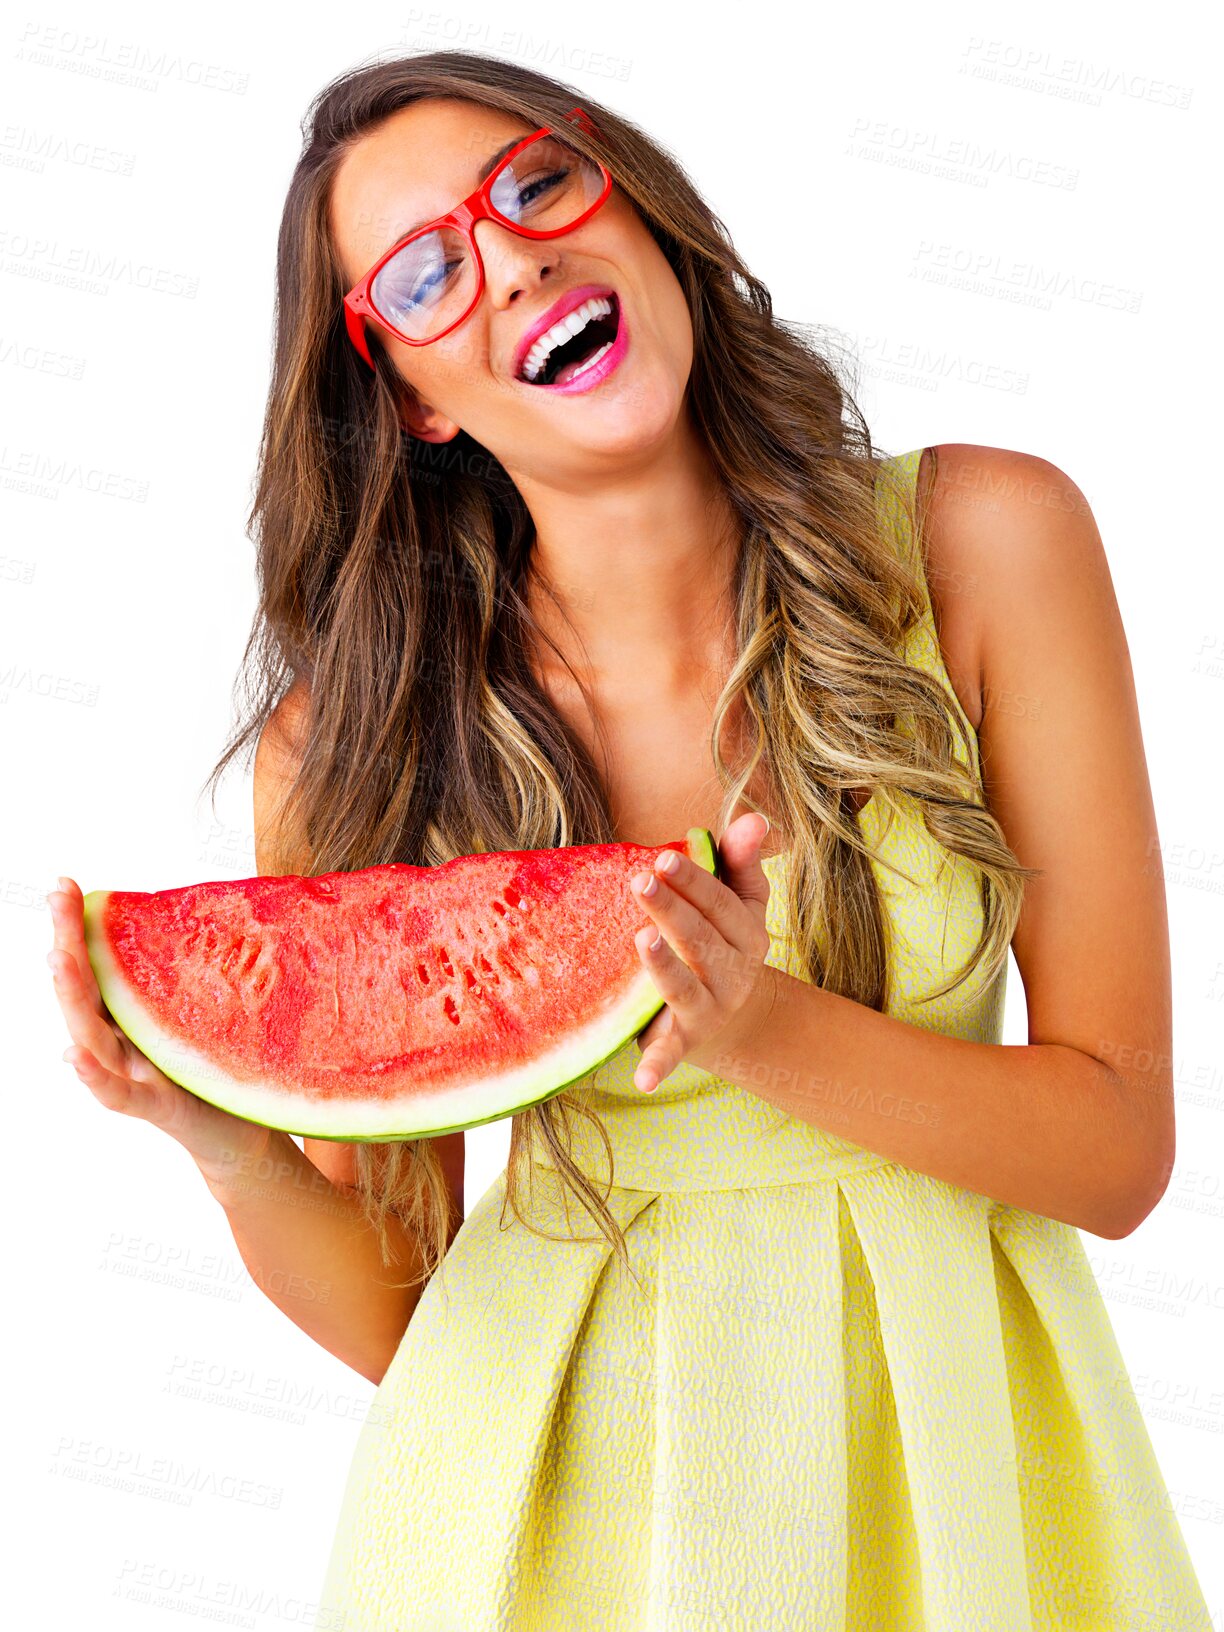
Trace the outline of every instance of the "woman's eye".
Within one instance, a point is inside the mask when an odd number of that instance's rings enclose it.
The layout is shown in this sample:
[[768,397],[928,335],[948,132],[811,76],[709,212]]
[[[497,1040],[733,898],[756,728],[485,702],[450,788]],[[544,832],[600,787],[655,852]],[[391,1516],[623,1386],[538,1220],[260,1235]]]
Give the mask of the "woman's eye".
[[562,172],[555,172],[549,175],[535,178],[528,182],[524,183],[518,194],[520,205],[530,205],[545,193],[553,189],[561,183],[564,178]]
[[459,262],[451,261],[431,270],[427,275],[420,279],[404,297],[403,304],[408,307],[419,307],[433,298],[451,275]]

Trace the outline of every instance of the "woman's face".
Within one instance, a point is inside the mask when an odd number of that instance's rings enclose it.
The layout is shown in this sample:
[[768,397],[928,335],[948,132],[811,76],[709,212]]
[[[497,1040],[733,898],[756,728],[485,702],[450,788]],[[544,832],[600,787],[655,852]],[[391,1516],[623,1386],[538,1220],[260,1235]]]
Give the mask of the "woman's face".
[[[377,331],[405,388],[403,418],[409,429],[429,441],[447,441],[462,427],[510,471],[544,483],[563,483],[622,472],[654,451],[671,435],[681,414],[694,349],[691,322],[683,291],[667,261],[633,206],[615,185],[602,207],[575,231],[550,240],[530,240],[489,219],[474,228],[484,265],[485,283],[478,305],[458,328],[427,346],[408,346],[382,329]],[[351,149],[337,173],[330,202],[332,230],[350,288],[392,243],[417,224],[446,212],[477,188],[481,164],[511,139],[531,134],[533,127],[503,113],[457,99],[430,98],[398,111]],[[522,339],[567,292],[587,285],[616,293],[624,352],[616,369],[587,390],[564,392],[526,381],[515,368]]]

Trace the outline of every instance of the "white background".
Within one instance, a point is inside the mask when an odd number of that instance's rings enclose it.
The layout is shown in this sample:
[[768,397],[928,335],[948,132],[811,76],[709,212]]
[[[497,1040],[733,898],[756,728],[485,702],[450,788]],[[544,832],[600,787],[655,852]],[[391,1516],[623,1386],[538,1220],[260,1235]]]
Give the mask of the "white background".
[[[775,8],[468,4],[451,11],[367,3],[291,10],[60,4],[11,10],[2,27],[1,415],[0,718],[6,786],[0,889],[7,1047],[8,1483],[16,1504],[13,1625],[165,1629],[202,1616],[259,1630],[309,1624],[353,1444],[373,1387],[311,1342],[249,1283],[220,1210],[182,1149],[146,1126],[102,1111],[60,1056],[68,1040],[44,960],[52,935],[44,897],[62,871],[89,888],[149,889],[253,873],[249,770],[233,770],[212,813],[196,795],[227,734],[231,686],[253,610],[253,549],[244,532],[267,380],[276,232],[307,102],[335,73],[375,55],[460,45],[536,65],[643,125],[679,157],[773,292],[780,316],[830,325],[861,358],[860,396],[877,439],[891,452],[948,440],[1017,448],[1056,462],[1084,489],[1104,536],[1134,662],[1157,809],[1174,947],[1179,1158],[1165,1201],[1123,1242],[1084,1238],[1216,1625],[1224,1598],[1223,1337],[1224,833],[1218,748],[1224,685],[1224,610],[1218,505],[1219,446],[1218,51],[1190,5],[827,6],[785,23]],[[504,1164],[507,1122],[468,1135],[468,1208]],[[1026,1039],[1022,987],[1012,966],[1005,1041]]]

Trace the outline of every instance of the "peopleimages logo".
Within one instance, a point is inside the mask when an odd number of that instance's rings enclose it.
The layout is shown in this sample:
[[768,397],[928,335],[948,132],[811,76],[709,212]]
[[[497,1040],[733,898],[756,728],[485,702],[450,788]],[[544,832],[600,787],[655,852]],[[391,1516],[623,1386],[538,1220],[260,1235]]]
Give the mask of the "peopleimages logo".
[[96,707],[100,689],[97,683],[11,664],[0,672],[0,704],[6,703],[12,693],[17,692],[50,700],[68,702],[87,707]]
[[1038,262],[1015,258],[990,250],[979,250],[973,246],[920,240],[908,276],[927,282],[947,284],[966,291],[1050,310],[1056,298],[1133,314],[1139,311],[1143,298],[1142,291]]
[[0,127],[0,163],[7,167],[22,169],[35,174],[44,173],[48,162],[58,162],[89,169],[102,173],[127,177],[133,174],[136,157],[135,153],[113,150],[99,144],[18,124]]
[[973,35],[964,47],[958,73],[1091,106],[1101,106],[1105,94],[1119,94],[1129,99],[1181,110],[1189,109],[1194,88],[1165,80],[1145,72],[1135,72],[1093,59],[1059,54],[1045,48]]
[[0,444],[0,485],[7,489],[36,492],[41,496],[56,498],[66,488],[142,504],[148,501],[149,481],[126,474],[83,465],[79,462],[40,450],[15,448]]
[[61,1434],[53,1450],[48,1471],[55,1476],[111,1486],[127,1493],[174,1501],[188,1506],[197,1494],[278,1511],[283,1499],[284,1489],[224,1470],[180,1462],[168,1455],[149,1456],[142,1447],[131,1447]]
[[131,40],[113,40],[109,35],[29,21],[21,31],[15,56],[20,61],[141,89],[157,90],[165,80],[236,95],[246,94],[250,75],[220,64],[181,56]]
[[303,1626],[311,1632],[347,1632],[357,1632],[348,1620],[347,1612],[324,1609],[315,1599],[302,1597],[284,1588],[246,1579],[210,1576],[194,1566],[180,1567],[159,1559],[126,1558],[117,1572],[112,1596],[206,1622],[253,1627],[256,1615],[282,1626]]
[[194,300],[198,295],[199,278],[173,268],[159,267],[122,256],[104,253],[85,243],[63,245],[57,240],[15,231],[0,231],[0,256],[6,258],[2,270],[7,274],[65,287],[84,287],[88,292],[106,294],[117,282],[153,293]]

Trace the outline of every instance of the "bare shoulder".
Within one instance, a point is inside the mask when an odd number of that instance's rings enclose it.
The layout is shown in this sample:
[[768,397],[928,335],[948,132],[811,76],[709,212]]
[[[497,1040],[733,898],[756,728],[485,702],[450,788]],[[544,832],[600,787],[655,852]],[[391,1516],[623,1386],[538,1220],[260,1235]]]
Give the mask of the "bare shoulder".
[[1043,457],[1017,450],[972,444],[939,444],[924,450],[919,473],[919,504],[925,514],[924,540],[928,585],[949,677],[971,723],[979,731],[985,718],[987,677],[1001,639],[1024,644],[1026,629],[1048,615],[1050,596],[1113,597],[1101,535],[1084,494],[1067,473]]
[[253,796],[256,867],[259,874],[295,872],[305,867],[305,847],[301,837],[283,829],[281,806],[300,769],[309,720],[310,692],[307,681],[298,678],[275,707],[259,735],[253,767]]
[[309,719],[311,696],[310,686],[305,677],[299,677],[275,706],[261,732],[256,753],[256,766],[274,774],[299,762]]
[[1104,553],[1088,500],[1070,475],[1052,462],[1032,453],[974,444],[940,444],[924,450],[920,487],[926,482],[931,526],[948,565],[1006,573],[1012,565],[1022,570],[1066,564],[1068,547],[1079,555]]

